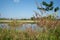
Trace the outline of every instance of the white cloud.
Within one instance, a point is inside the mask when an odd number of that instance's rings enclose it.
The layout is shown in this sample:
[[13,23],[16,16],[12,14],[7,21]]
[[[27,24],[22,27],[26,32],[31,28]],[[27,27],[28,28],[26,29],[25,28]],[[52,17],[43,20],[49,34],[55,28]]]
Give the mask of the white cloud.
[[21,1],[19,0],[12,0],[17,3]]

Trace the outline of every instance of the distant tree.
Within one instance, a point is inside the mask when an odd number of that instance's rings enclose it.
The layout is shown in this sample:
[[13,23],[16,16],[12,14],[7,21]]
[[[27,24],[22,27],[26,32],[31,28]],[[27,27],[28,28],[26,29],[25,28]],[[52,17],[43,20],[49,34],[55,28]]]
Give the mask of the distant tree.
[[31,20],[34,20],[35,19],[34,15],[32,18],[31,16]]

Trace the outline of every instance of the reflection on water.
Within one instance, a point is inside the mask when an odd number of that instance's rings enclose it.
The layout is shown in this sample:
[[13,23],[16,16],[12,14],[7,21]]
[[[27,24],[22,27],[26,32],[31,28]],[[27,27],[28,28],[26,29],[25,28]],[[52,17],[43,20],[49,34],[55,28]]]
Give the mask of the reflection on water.
[[[32,30],[39,31],[43,30],[44,29],[40,27],[36,24],[23,24],[22,26],[16,27],[14,28],[17,30],[22,30],[23,31],[27,29],[25,28],[30,28],[31,26]],[[5,23],[6,24],[0,24],[1,29],[2,28],[5,28],[10,29],[10,26],[9,25]]]

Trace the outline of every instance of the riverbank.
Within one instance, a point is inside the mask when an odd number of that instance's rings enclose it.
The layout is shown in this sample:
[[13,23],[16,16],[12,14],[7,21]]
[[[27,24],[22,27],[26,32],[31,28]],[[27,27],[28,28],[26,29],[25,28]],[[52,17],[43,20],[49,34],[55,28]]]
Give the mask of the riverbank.
[[57,27],[55,31],[51,30],[48,32],[43,32],[45,31],[42,32],[32,31],[32,29],[28,29],[25,31],[21,31],[11,30],[0,28],[0,40],[60,40],[60,33],[59,29],[60,31],[60,26],[58,27]]

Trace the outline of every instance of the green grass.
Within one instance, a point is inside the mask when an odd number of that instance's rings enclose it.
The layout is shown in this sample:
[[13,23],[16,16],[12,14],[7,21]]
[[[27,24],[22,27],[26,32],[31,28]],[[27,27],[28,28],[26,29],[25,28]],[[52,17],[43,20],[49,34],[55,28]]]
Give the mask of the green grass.
[[[44,18],[39,22],[43,22],[41,23],[37,23],[41,26],[40,24],[41,24],[45,27],[42,28],[46,27],[48,29],[45,30],[46,29],[42,30],[42,32],[33,31],[30,27],[30,29],[26,29],[25,31],[19,31],[21,30],[18,31],[14,29],[15,26],[20,25],[20,24],[15,21],[14,20],[11,24],[10,22],[11,28],[13,30],[9,30],[4,28],[0,28],[0,40],[60,40],[60,21],[53,19],[55,20],[53,20],[48,17],[49,18],[45,19]],[[36,19],[39,20],[41,19]],[[47,30],[47,32],[45,31]],[[47,21],[48,21],[48,22],[47,23]],[[46,24],[47,24],[47,25],[46,26]],[[55,27],[56,27],[56,28],[55,29]]]
[[[52,30],[48,32],[38,32],[32,31],[34,32],[30,31],[23,31],[25,32],[21,31],[12,30],[4,29],[0,28],[0,40],[60,40],[60,26],[58,27],[57,28],[54,33],[53,30]],[[51,31],[52,31],[52,32],[51,33]]]

